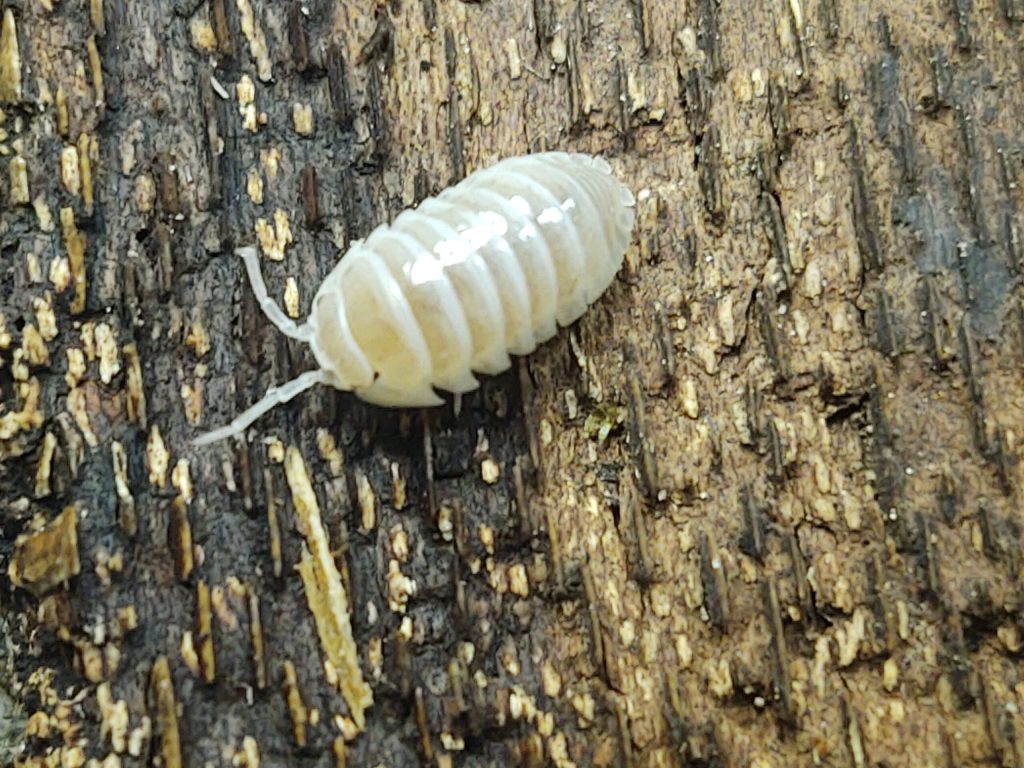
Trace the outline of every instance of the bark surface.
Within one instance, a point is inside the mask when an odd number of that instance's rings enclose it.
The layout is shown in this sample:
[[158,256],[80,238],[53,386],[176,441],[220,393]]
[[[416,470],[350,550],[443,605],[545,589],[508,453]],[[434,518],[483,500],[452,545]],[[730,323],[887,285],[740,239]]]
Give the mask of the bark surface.
[[[1023,49],[1021,0],[745,2],[694,0],[349,3],[249,0],[9,0],[0,23],[0,604],[0,766],[185,766],[1024,766],[1024,581],[1021,448],[1024,437]],[[187,442],[314,364],[307,351],[277,333],[256,306],[234,247],[259,242],[270,293],[298,318],[349,242],[475,169],[507,156],[549,148],[602,153],[638,196],[638,226],[620,278],[580,322],[454,407],[418,412],[385,411],[318,388],[262,418],[243,439],[196,451]]]

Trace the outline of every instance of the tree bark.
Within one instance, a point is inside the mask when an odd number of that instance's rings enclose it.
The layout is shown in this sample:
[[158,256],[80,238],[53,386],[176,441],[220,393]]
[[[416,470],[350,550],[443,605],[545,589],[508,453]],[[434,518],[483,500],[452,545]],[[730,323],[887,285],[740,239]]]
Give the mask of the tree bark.
[[[1024,224],[1020,212],[1024,98],[1021,0],[908,2],[504,2],[274,3],[257,0],[15,0],[4,5],[0,38],[0,475],[3,618],[0,765],[450,766],[1024,766],[1024,595],[1021,443],[1024,438]],[[374,408],[335,390],[315,389],[259,420],[244,439],[195,450],[188,442],[315,363],[306,349],[276,332],[257,307],[234,247],[260,243],[269,292],[298,317],[348,245],[402,210],[501,157],[555,148],[603,154],[637,195],[638,225],[619,280],[579,322],[456,405],[415,413]]]

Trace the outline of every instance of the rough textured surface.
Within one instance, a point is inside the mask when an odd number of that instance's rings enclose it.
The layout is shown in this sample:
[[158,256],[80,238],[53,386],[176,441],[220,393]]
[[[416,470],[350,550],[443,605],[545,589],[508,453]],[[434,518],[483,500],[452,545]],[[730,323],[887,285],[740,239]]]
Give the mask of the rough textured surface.
[[[1020,0],[976,2],[595,2],[342,4],[215,0],[25,0],[6,4],[0,24],[0,574],[72,574],[55,552],[15,548],[72,506],[78,575],[39,580],[41,595],[4,583],[0,679],[0,763],[26,766],[389,765],[1019,766],[1024,763],[1022,516],[1024,394],[1022,37]],[[260,242],[270,291],[299,316],[346,244],[416,201],[498,157],[551,148],[603,153],[638,195],[638,232],[619,282],[577,325],[460,404],[429,412],[382,412],[334,391],[313,391],[259,422],[251,440],[194,452],[186,441],[312,364],[305,353],[274,332],[254,304],[233,246]],[[364,676],[374,696],[363,730],[348,708],[297,574],[305,536],[284,473],[286,445],[311,480],[344,594]]]

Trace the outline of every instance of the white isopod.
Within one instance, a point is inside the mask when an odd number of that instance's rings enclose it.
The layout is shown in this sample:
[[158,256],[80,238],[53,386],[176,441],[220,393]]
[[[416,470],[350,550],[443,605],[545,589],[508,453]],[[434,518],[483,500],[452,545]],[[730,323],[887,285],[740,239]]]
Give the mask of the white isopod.
[[444,403],[433,387],[463,394],[479,386],[473,372],[496,375],[511,366],[509,354],[526,355],[579,317],[610,285],[621,265],[631,237],[634,220],[634,195],[612,175],[610,166],[601,158],[558,151],[507,159],[477,172],[371,232],[365,241],[354,243],[317,291],[306,323],[297,326],[268,295],[253,246],[240,249],[254,293],[267,316],[284,334],[309,344],[320,367],[268,391],[266,396],[227,425],[196,438],[195,445],[204,445],[240,433],[265,412],[317,384],[328,384],[382,406],[434,406]]

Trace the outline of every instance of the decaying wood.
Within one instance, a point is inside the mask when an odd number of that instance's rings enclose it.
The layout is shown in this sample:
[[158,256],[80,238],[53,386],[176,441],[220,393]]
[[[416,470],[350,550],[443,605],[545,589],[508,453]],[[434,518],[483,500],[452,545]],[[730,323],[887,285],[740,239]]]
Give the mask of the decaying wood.
[[[0,763],[24,766],[576,765],[581,766],[1024,766],[1022,507],[1024,404],[1022,3],[1017,0],[930,3],[637,1],[352,3],[246,0],[12,0],[0,12],[0,569],[5,575],[0,640]],[[271,292],[298,317],[347,244],[427,195],[504,156],[553,148],[603,153],[638,195],[638,230],[619,281],[580,322],[477,393],[433,412],[385,412],[333,391],[313,391],[260,420],[246,440],[194,451],[187,441],[312,364],[308,353],[273,331],[254,302],[234,247],[259,243]]]

